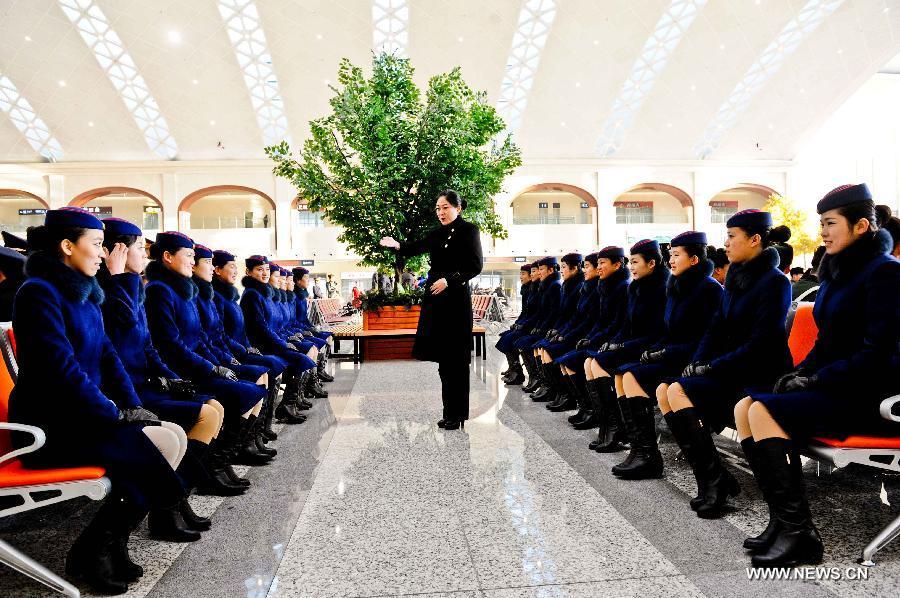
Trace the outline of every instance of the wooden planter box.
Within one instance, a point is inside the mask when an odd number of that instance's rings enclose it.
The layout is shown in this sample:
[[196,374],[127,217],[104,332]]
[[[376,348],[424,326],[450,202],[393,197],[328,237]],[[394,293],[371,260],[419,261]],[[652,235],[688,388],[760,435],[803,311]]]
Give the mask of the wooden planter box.
[[[401,306],[398,307],[384,307],[378,310],[363,312],[363,331],[371,331],[409,329],[414,331],[417,327],[421,309],[420,305],[409,308]],[[369,338],[363,339],[365,356],[367,360],[412,359],[412,349],[414,341],[414,336],[406,336],[404,337]]]

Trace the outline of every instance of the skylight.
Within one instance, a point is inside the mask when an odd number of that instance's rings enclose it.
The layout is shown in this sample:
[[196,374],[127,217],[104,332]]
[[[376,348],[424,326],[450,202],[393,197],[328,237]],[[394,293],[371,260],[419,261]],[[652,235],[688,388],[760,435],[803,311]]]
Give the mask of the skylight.
[[406,0],[374,0],[372,9],[373,25],[373,48],[376,53],[388,52],[405,58],[408,44],[408,32],[409,10]]
[[44,121],[37,115],[26,98],[21,95],[17,88],[7,76],[0,74],[0,107],[7,115],[16,128],[23,134],[33,149],[48,160],[55,161],[62,157],[63,151],[59,142],[53,137]]

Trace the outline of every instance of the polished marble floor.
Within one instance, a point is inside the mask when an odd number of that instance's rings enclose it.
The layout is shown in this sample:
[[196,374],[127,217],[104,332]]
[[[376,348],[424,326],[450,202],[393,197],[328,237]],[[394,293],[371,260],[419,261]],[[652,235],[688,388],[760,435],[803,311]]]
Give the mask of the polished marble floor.
[[[306,425],[282,428],[277,463],[248,472],[255,484],[246,496],[226,500],[194,497],[196,508],[214,516],[215,526],[197,544],[177,545],[152,542],[141,531],[132,551],[149,571],[129,596],[363,597],[409,595],[433,597],[682,596],[896,596],[900,591],[900,541],[881,552],[866,581],[747,581],[747,558],[739,544],[745,535],[764,526],[765,511],[733,441],[719,440],[745,490],[724,520],[700,521],[686,505],[694,483],[662,426],[662,449],[668,463],[665,480],[619,482],[608,471],[622,455],[599,455],[585,449],[591,433],[572,431],[563,418],[499,382],[500,357],[492,350],[488,360],[472,363],[472,417],[464,431],[444,432],[434,425],[440,414],[439,384],[434,364],[406,362],[335,363],[337,381],[329,386],[331,397],[316,404]],[[860,548],[899,511],[900,478],[849,470],[823,471],[810,461],[806,469],[815,515],[827,545],[826,566],[854,567]],[[65,550],[95,505],[76,501],[1,524],[0,534],[58,572],[62,569]],[[0,571],[0,596],[49,596],[34,583],[8,571]]]

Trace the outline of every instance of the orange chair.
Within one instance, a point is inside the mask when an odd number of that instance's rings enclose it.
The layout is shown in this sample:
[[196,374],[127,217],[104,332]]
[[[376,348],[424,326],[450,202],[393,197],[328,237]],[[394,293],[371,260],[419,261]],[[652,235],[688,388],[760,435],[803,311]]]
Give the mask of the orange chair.
[[[900,473],[900,437],[850,436],[843,440],[821,437],[816,437],[806,448],[805,453],[818,461],[827,463],[837,468],[853,464],[863,465]],[[813,304],[801,302],[797,306],[789,332],[788,342],[795,365],[799,364],[808,354],[814,345],[818,332],[812,313]],[[863,550],[859,563],[870,567],[875,564],[873,559],[875,554],[900,535],[900,517],[896,517]],[[893,415],[892,410],[896,404],[900,403],[900,395],[883,400],[880,405],[880,414],[885,419],[900,423],[900,416]]]
[[[17,497],[20,501],[13,506],[0,507],[0,518],[82,496],[101,501],[109,492],[111,485],[102,467],[84,467],[34,470],[25,468],[17,457],[36,451],[42,447],[46,440],[44,431],[38,427],[8,422],[8,400],[16,379],[18,371],[9,336],[10,328],[6,325],[0,325],[0,418],[0,497]],[[77,588],[0,539],[0,562],[67,596],[80,596]],[[12,430],[31,434],[34,440],[31,445],[14,450],[10,438]]]

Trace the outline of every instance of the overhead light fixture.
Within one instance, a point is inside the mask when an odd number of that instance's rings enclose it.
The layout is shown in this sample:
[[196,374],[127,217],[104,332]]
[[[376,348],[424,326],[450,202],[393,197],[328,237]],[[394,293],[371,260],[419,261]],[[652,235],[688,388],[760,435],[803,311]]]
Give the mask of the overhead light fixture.
[[88,124],[89,127],[94,127],[94,123],[93,121],[89,121]]
[[196,79],[192,79],[192,83],[195,85],[196,85],[200,82]]
[[27,35],[23,37],[26,42],[31,42],[32,40],[32,38],[30,36]]
[[218,0],[218,8],[224,22],[246,85],[250,93],[251,102],[256,112],[258,125],[262,133],[264,146],[272,145],[283,140],[289,140],[288,124],[278,83],[256,5],[252,0]]
[[58,83],[59,86],[62,87],[66,87],[66,83],[65,80],[60,80]]
[[409,9],[406,0],[373,0],[372,10],[373,30],[373,48],[376,54],[384,52],[405,57],[408,43],[408,33]]
[[514,132],[520,127],[527,101],[528,94],[532,86],[545,44],[556,15],[556,0],[527,0],[520,11],[517,28],[513,36],[512,47],[506,63],[506,72],[502,82],[498,106],[498,111],[505,121],[508,132]]
[[699,12],[706,4],[708,0],[672,0],[666,10],[657,22],[652,33],[645,43],[627,78],[614,102],[611,110],[605,121],[596,148],[601,155],[608,156],[615,154],[622,145],[626,131],[630,127],[642,105],[671,56]]
[[172,159],[177,155],[178,148],[158,105],[135,63],[101,9],[94,0],[58,0],[63,11],[74,25],[119,94],[152,151],[161,158]]
[[179,32],[174,30],[170,30],[167,35],[169,42],[173,44],[180,44],[182,41],[182,37]]
[[211,126],[215,126],[216,122],[215,120],[210,120],[209,123]]
[[12,123],[25,137],[31,147],[42,156],[51,161],[55,161],[62,157],[63,151],[60,144],[52,134],[43,120],[37,115],[28,101],[19,92],[17,88],[7,76],[0,74],[0,110],[6,113]]
[[766,83],[781,67],[807,37],[820,26],[822,22],[842,5],[845,0],[808,0],[795,17],[790,20],[767,46],[731,92],[708,125],[695,147],[695,152],[699,158],[706,158],[718,147],[724,134],[733,127],[739,116],[745,112],[752,100],[763,88]]

